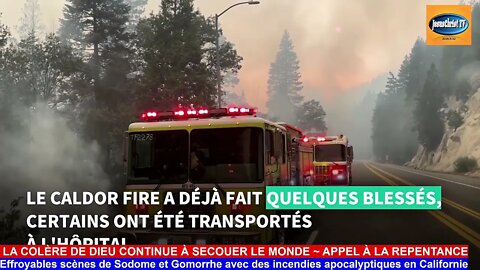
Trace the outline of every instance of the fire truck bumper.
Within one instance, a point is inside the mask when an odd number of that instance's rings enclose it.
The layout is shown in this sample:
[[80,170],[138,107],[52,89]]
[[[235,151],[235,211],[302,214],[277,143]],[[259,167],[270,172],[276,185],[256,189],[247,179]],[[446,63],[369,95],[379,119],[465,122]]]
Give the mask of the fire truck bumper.
[[348,175],[344,174],[338,174],[340,175],[332,176],[330,177],[329,181],[329,185],[334,185],[332,186],[339,185],[349,185],[349,179]]
[[126,238],[129,243],[136,244],[247,244],[260,243],[262,236],[262,232],[242,232],[214,230],[208,231],[189,230],[169,231],[143,230],[126,230],[118,232],[118,237]]

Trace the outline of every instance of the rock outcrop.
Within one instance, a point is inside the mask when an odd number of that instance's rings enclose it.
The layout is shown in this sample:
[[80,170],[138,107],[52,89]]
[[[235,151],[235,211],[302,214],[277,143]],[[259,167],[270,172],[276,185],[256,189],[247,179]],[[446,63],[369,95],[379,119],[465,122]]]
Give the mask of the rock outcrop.
[[[455,98],[449,98],[447,101],[447,107],[446,111],[458,111],[463,117],[464,123],[456,129],[451,128],[446,123],[446,130],[441,142],[435,151],[427,151],[421,146],[414,157],[407,165],[418,168],[427,170],[447,172],[454,172],[455,168],[454,162],[459,158],[466,157],[476,159],[480,166],[480,88],[476,85],[478,90],[464,103],[455,100]],[[480,169],[469,174],[480,176]]]

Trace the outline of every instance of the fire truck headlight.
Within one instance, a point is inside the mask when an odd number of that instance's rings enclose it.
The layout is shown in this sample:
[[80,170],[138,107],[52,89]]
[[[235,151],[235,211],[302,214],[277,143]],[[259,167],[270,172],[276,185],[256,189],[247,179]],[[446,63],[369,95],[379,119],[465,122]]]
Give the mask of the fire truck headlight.
[[335,169],[333,170],[332,171],[332,175],[338,175],[339,174],[339,170]]

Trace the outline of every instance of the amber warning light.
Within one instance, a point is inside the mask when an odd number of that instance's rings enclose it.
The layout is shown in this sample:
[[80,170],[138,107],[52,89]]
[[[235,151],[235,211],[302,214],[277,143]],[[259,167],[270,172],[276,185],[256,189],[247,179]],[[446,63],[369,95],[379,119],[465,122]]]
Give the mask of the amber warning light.
[[141,120],[146,121],[174,120],[178,120],[192,118],[203,118],[214,117],[233,116],[256,115],[256,110],[252,108],[240,107],[229,107],[227,108],[220,108],[210,109],[200,108],[196,109],[192,108],[187,109],[181,108],[172,111],[160,112],[154,110],[145,112],[141,114]]

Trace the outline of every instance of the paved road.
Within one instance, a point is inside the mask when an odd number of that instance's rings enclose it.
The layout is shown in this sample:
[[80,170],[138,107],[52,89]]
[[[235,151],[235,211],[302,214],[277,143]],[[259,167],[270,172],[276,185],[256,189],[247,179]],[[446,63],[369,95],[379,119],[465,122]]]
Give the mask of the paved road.
[[427,185],[442,186],[442,211],[425,211],[421,210],[409,211],[314,211],[314,228],[309,231],[298,232],[297,237],[291,242],[298,243],[331,244],[468,244],[470,248],[470,269],[480,269],[480,179],[421,171],[399,166],[380,164],[367,161],[359,161],[354,163],[353,170],[353,184],[364,186],[393,185]]

